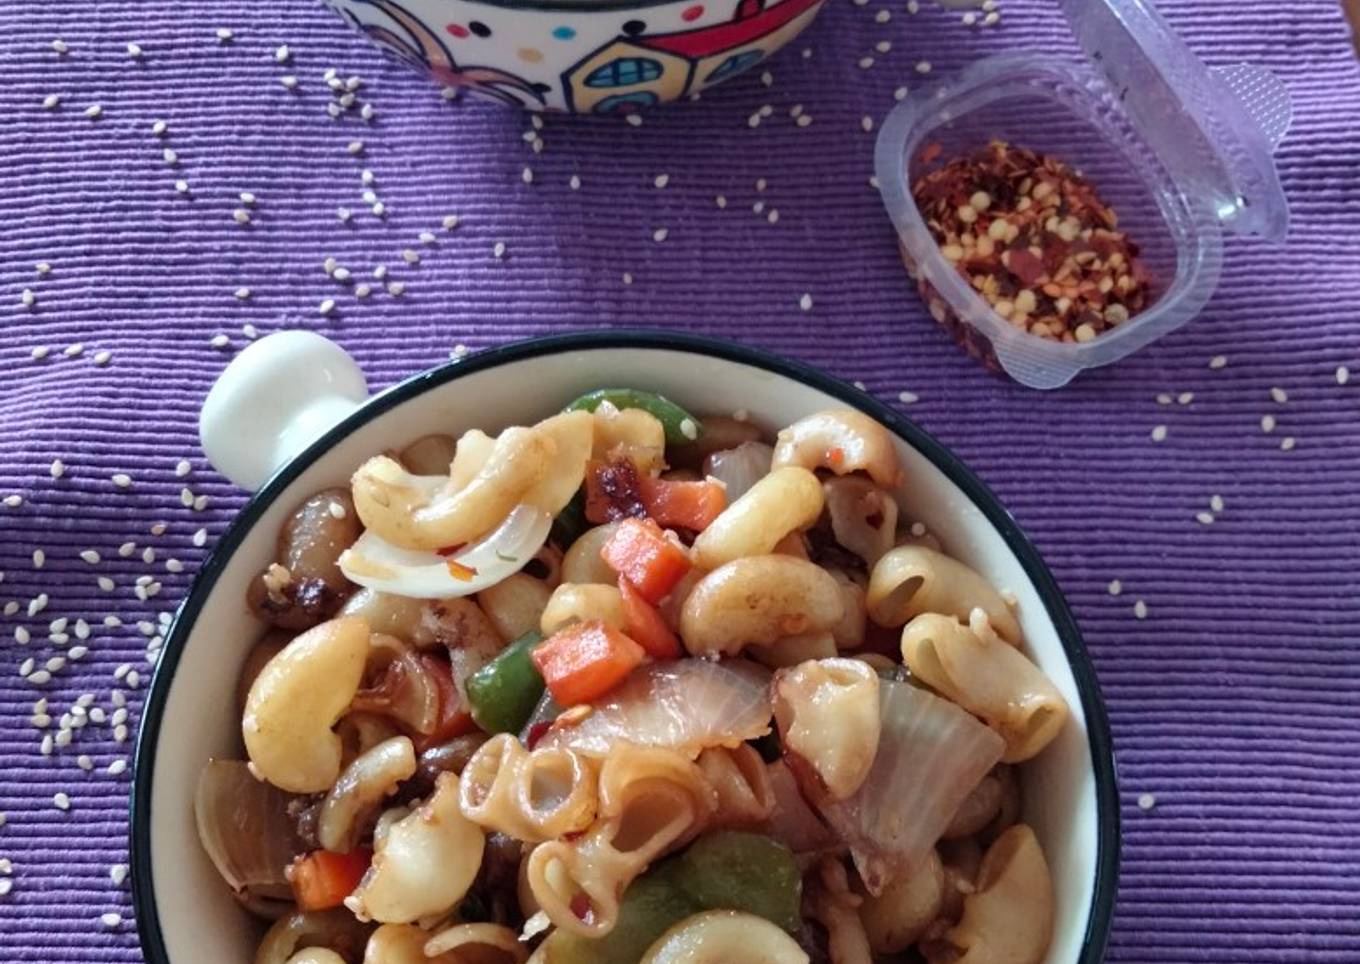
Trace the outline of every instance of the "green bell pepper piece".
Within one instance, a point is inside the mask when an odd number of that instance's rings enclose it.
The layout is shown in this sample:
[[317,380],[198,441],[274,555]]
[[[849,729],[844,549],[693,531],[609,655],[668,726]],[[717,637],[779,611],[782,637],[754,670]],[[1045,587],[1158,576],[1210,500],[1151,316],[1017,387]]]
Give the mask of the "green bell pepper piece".
[[602,938],[586,938],[561,930],[554,931],[542,947],[547,964],[635,964],[647,950],[667,929],[700,909],[677,883],[677,866],[675,861],[668,861],[654,867],[631,883],[622,898],[617,925]]
[[792,933],[800,927],[801,877],[792,852],[787,846],[761,834],[737,831],[718,831],[699,837],[677,860],[679,886],[703,909],[721,909],[747,912],[766,919]]
[[466,688],[471,714],[475,723],[488,733],[518,733],[532,713],[545,688],[544,680],[531,660],[532,649],[544,639],[541,633],[531,631],[513,641],[494,659],[466,679]]
[[699,438],[703,430],[700,421],[678,405],[661,395],[643,390],[618,388],[620,389],[601,389],[582,395],[567,406],[566,411],[583,410],[593,412],[606,400],[619,409],[634,408],[644,410],[658,419],[665,430],[665,440],[668,445],[684,445],[692,443]]
[[581,488],[555,518],[550,531],[550,538],[564,550],[570,547],[590,526],[585,514],[585,491]]

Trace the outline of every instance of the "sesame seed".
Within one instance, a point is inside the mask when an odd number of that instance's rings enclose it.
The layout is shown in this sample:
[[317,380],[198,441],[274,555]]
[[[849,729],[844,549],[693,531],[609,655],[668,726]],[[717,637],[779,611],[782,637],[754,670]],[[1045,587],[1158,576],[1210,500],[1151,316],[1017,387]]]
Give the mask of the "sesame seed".
[[65,55],[69,49],[68,45],[62,39],[58,38],[52,41],[51,46],[56,53],[60,55]]
[[40,593],[30,601],[27,608],[27,612],[30,618],[35,616],[47,607],[49,600],[48,594],[44,593]]
[[800,296],[798,304],[801,310],[805,312],[810,311],[813,306],[813,300],[810,293],[805,293]]
[[[73,662],[83,659],[88,652],[88,647],[84,645],[75,645],[70,648],[67,653],[68,658]],[[103,714],[102,710],[91,711],[92,717],[97,723],[102,722]]]
[[37,299],[36,295],[31,289],[25,288],[21,294],[21,302],[25,307],[32,308],[36,305]]
[[110,362],[113,354],[107,350],[102,350],[95,353],[92,359],[93,364],[100,367],[107,366]]
[[[405,290],[405,284],[400,281],[391,281],[386,286],[386,290],[389,295],[393,297],[399,297],[403,295]],[[501,247],[503,252],[503,245]]]
[[498,241],[493,245],[492,252],[494,258],[499,259],[503,259],[506,252],[506,246],[504,242]]
[[238,288],[234,291],[234,295],[237,299],[242,301],[249,300],[251,296],[251,289],[243,286]]
[[1112,596],[1118,596],[1122,591],[1122,582],[1118,579],[1113,579],[1108,585],[1108,593]]
[[355,296],[360,299],[367,298],[371,292],[371,286],[365,283],[361,283],[355,287],[354,292]]
[[419,263],[421,259],[419,253],[413,249],[408,248],[403,250],[402,255],[404,261],[409,264],[414,265]]
[[371,103],[364,103],[360,109],[360,116],[365,121],[371,121],[376,115],[376,111]]
[[779,219],[779,211],[776,209],[771,209],[767,215],[767,221],[771,224],[777,223]]
[[46,558],[45,553],[42,549],[35,549],[32,553],[32,557],[33,567],[36,569],[41,569],[45,563]]
[[86,754],[80,754],[76,759],[77,766],[84,771],[88,772],[93,769],[93,760]]
[[222,333],[218,333],[211,338],[209,342],[210,346],[215,349],[222,349],[229,346],[229,340],[228,336]]
[[915,68],[916,72],[923,75],[931,73],[932,68],[931,61],[923,60],[916,63]]
[[1280,447],[1282,451],[1290,451],[1294,449],[1296,443],[1294,437],[1288,436],[1281,440]]
[[669,174],[664,174],[657,175],[654,180],[654,186],[658,189],[663,189],[669,184]]
[[115,589],[115,583],[113,579],[107,576],[99,576],[97,579],[97,584],[102,591],[111,592]]
[[1219,370],[1227,366],[1228,358],[1224,355],[1217,355],[1210,360],[1208,366],[1212,370]]
[[1261,428],[1264,433],[1268,433],[1273,432],[1276,427],[1277,423],[1276,417],[1270,413],[1262,416],[1260,423]]
[[18,674],[22,679],[27,677],[34,671],[36,664],[34,657],[27,657],[20,665],[18,669]]
[[7,877],[0,880],[0,897],[6,896],[12,891],[13,885],[13,879]]
[[60,105],[60,96],[54,93],[45,96],[42,102],[43,109],[54,110]]
[[328,505],[328,512],[333,519],[344,519],[347,514],[346,510],[343,504],[337,501],[331,501]]
[[178,164],[178,154],[171,148],[167,147],[163,149],[163,160],[167,165],[174,166]]
[[625,120],[630,126],[637,127],[642,126],[643,120],[640,114],[633,113],[626,115]]
[[102,115],[102,106],[95,104],[86,108],[84,112],[85,116],[92,120],[98,120]]
[[351,279],[351,273],[349,269],[342,267],[336,267],[330,276],[336,281],[340,283],[348,283]]
[[428,245],[435,245],[437,242],[437,238],[432,232],[426,231],[422,231],[418,236],[418,240],[422,243]]
[[1335,379],[1338,385],[1344,386],[1348,383],[1350,376],[1349,369],[1344,365],[1338,367],[1335,372]]
[[233,212],[233,217],[236,222],[242,226],[250,224],[252,219],[250,213],[246,210],[242,208],[236,208]]
[[971,27],[976,24],[977,20],[976,12],[970,11],[963,13],[961,20],[963,25]]
[[1179,405],[1188,405],[1194,400],[1194,392],[1183,392],[1178,395],[1176,400]]
[[355,140],[350,142],[349,142],[346,149],[349,154],[356,156],[360,154],[364,151],[364,146],[363,141]]
[[890,11],[886,9],[882,9],[876,13],[874,19],[876,23],[883,24],[887,23],[891,20],[891,15]]
[[120,758],[113,761],[108,766],[107,771],[109,775],[116,776],[123,774],[127,768],[127,764],[126,760]]
[[177,462],[175,469],[175,475],[182,478],[190,474],[192,466],[188,459],[182,459]]
[[128,866],[125,864],[116,864],[111,866],[109,874],[112,882],[117,886],[121,886],[127,878],[128,874]]
[[901,403],[907,405],[914,404],[919,400],[919,396],[913,392],[904,390],[898,393],[898,398]]
[[885,40],[875,43],[875,49],[879,54],[888,54],[892,48],[891,41]]
[[[119,556],[125,558],[129,557],[135,553],[137,547],[135,542],[129,541],[120,545],[117,551]],[[192,499],[192,493],[190,493],[188,498]],[[181,501],[183,501],[183,492],[181,494]],[[186,488],[184,492],[189,492]]]
[[668,229],[663,227],[655,230],[652,235],[654,241],[658,243],[664,242],[668,236]]
[[1216,520],[1212,513],[1204,511],[1200,511],[1195,517],[1198,522],[1204,525],[1211,525]]
[[36,346],[31,351],[31,358],[35,361],[40,361],[46,358],[50,353],[50,348],[47,346]]
[[329,315],[333,312],[336,306],[336,303],[334,299],[326,298],[318,305],[318,313],[324,316]]
[[28,681],[34,685],[44,685],[51,681],[51,671],[44,669],[40,669],[35,671],[28,677]]
[[186,194],[189,190],[189,186],[188,181],[181,179],[175,181],[174,187],[177,192],[181,194]]
[[170,558],[165,563],[165,567],[168,572],[177,574],[183,571],[183,565],[178,559]]
[[274,56],[277,63],[287,63],[291,57],[291,50],[285,43],[276,48]]
[[761,119],[759,113],[753,113],[748,118],[747,122],[749,127],[753,129],[759,126]]
[[1151,431],[1151,438],[1153,442],[1162,442],[1167,436],[1167,427],[1164,425],[1158,425]]
[[861,118],[860,125],[863,131],[867,133],[872,131],[874,126],[873,118],[869,115],[865,115]]
[[[17,643],[21,645],[27,645],[31,639],[30,631],[25,626],[16,626],[14,630],[14,637]],[[27,675],[25,672],[20,675]]]
[[727,205],[727,199],[722,195],[718,195],[715,199],[715,203],[719,209],[725,209]]
[[112,911],[101,914],[100,919],[101,923],[108,928],[115,928],[122,924],[122,918],[121,914]]
[[113,736],[115,741],[121,743],[126,741],[129,732],[127,725],[118,725],[114,727]]
[[526,166],[523,170],[521,176],[522,181],[527,185],[533,183],[534,175],[531,167]]
[[1173,400],[1172,396],[1168,393],[1161,393],[1156,396],[1156,400],[1159,405],[1168,405],[1172,404]]
[[695,422],[689,418],[683,418],[679,425],[680,433],[687,439],[692,441],[698,438],[698,428]]
[[1156,805],[1156,799],[1154,795],[1150,793],[1145,793],[1140,795],[1137,802],[1140,809],[1147,811],[1153,809]]
[[634,279],[633,275],[629,272],[625,271],[622,275],[622,283],[625,285],[630,285],[633,283]]
[[50,465],[49,472],[53,479],[59,479],[64,475],[65,469],[64,463],[59,459],[54,459]]
[[194,498],[193,507],[194,511],[203,511],[207,506],[209,502],[209,497],[206,495],[199,495]]
[[1284,389],[1277,387],[1271,387],[1270,392],[1272,400],[1278,404],[1285,404],[1288,400],[1288,395]]
[[983,24],[986,26],[992,26],[999,22],[1000,18],[1000,13],[994,10],[986,14],[983,20]]
[[[459,224],[459,216],[455,214],[444,215],[441,223],[444,230],[453,230],[457,228]],[[576,186],[579,186],[579,178],[572,178],[576,182]]]
[[80,356],[85,351],[85,346],[81,343],[77,342],[70,345],[64,349],[63,354],[67,357],[72,358]]
[[129,488],[132,483],[130,476],[124,473],[116,473],[111,478],[112,483],[117,487],[123,489]]
[[99,553],[95,550],[91,549],[86,549],[79,552],[79,557],[88,564],[94,565],[99,563],[101,558]]
[[1135,602],[1134,609],[1134,614],[1137,619],[1145,619],[1148,613],[1148,607],[1144,600],[1140,599]]
[[899,102],[905,99],[909,92],[907,87],[903,86],[900,86],[894,90],[894,100]]
[[862,69],[866,70],[871,68],[875,62],[874,57],[866,55],[858,60],[858,66]]
[[909,14],[914,15],[919,12],[919,4],[918,0],[908,0],[906,7]]
[[[180,496],[181,505],[187,508],[193,505],[194,495],[188,487],[184,487],[181,491]],[[120,556],[122,553],[120,548]]]
[[795,123],[800,128],[809,126],[812,122],[812,118],[811,115],[805,114],[801,114],[796,119]]
[[336,258],[328,256],[323,260],[323,271],[328,277],[332,276],[337,266]]
[[221,44],[230,43],[234,38],[234,34],[229,28],[218,28],[215,33],[216,37]]
[[140,681],[140,673],[134,669],[128,672],[125,678],[126,685],[132,689],[138,688]]
[[289,90],[295,90],[298,84],[298,80],[296,76],[292,75],[282,75],[279,79],[282,86]]

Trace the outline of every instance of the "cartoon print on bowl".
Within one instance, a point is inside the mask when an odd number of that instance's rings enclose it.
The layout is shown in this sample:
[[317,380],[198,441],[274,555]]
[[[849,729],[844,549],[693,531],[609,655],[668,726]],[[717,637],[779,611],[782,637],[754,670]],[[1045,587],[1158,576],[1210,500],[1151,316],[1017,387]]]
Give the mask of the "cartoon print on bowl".
[[[543,107],[546,85],[532,83],[514,74],[492,67],[460,67],[438,35],[394,0],[347,0],[347,5],[333,4],[358,29],[402,60],[414,66],[428,70],[444,85],[464,87],[484,96],[512,106]],[[367,8],[387,21],[360,19],[354,8]]]
[[441,84],[458,86],[509,105],[533,109],[603,114],[629,113],[692,94],[744,72],[788,43],[813,20],[825,0],[621,0],[594,6],[536,0],[326,0],[358,30],[403,61],[434,76]]
[[658,102],[673,100],[740,73],[775,51],[803,29],[815,15],[823,0],[785,0],[767,7],[763,0],[739,0],[732,21],[675,32],[641,36],[620,35],[564,72],[563,85],[570,110],[598,113],[626,112]]

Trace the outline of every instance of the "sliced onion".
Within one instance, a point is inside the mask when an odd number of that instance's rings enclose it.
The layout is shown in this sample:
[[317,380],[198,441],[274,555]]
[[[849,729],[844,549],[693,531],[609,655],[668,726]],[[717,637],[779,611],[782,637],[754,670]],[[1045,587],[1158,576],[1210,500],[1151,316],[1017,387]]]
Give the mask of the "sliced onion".
[[374,713],[386,716],[405,726],[408,730],[424,735],[432,733],[440,715],[440,696],[438,687],[429,669],[414,651],[407,650],[400,653],[383,667],[374,681],[357,692],[350,704],[350,710]]
[[801,787],[848,846],[868,892],[876,896],[896,877],[910,873],[942,836],[963,801],[999,760],[1006,744],[996,733],[958,706],[904,682],[882,680],[879,689],[881,728],[878,750],[868,775],[858,791],[845,801],[833,802],[820,788],[803,781]]
[[604,697],[583,720],[566,723],[559,719],[537,745],[570,748],[592,757],[605,757],[618,742],[671,748],[696,758],[706,747],[733,746],[769,733],[772,714],[768,670],[743,660],[716,662],[694,659],[647,664],[635,670],[627,680]]
[[370,530],[365,532],[339,559],[340,568],[352,582],[377,591],[415,598],[436,599],[471,595],[499,582],[528,563],[545,542],[552,523],[552,515],[545,510],[521,504],[511,511],[498,527],[483,539],[448,556],[439,553],[401,548],[386,541]]
[[288,886],[285,871],[295,855],[305,849],[299,840],[288,808],[294,797],[253,776],[244,761],[210,760],[200,772],[195,798],[195,816],[200,842],[222,877],[239,896],[264,893],[272,896]]
[[521,730],[519,736],[520,742],[530,750],[534,749],[553,721],[561,714],[563,707],[554,700],[550,691],[545,689],[533,712]]
[[796,854],[819,851],[836,847],[839,843],[837,838],[806,801],[790,768],[783,760],[766,765],[774,800],[774,807],[767,822],[758,830],[784,843]]
[[770,472],[773,458],[773,448],[761,442],[746,442],[734,448],[712,453],[706,459],[704,465],[705,473],[723,482],[726,488],[727,504],[731,504],[748,490],[758,481]]

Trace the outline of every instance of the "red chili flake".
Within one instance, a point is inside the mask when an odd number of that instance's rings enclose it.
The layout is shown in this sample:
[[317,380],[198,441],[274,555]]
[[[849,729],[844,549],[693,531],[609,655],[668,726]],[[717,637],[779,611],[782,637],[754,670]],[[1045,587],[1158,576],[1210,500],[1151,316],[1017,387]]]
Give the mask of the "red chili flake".
[[937,142],[932,142],[922,148],[918,155],[919,162],[924,165],[929,164],[939,157],[943,152],[943,146]]
[[846,456],[844,450],[840,447],[832,447],[826,452],[828,464],[834,469],[844,464]]
[[470,581],[478,574],[477,569],[462,564],[452,559],[446,560],[446,566],[449,573],[454,579],[465,582]]
[[532,751],[551,728],[553,722],[545,720],[534,723],[529,729],[527,733],[525,742],[526,748]]
[[1026,287],[1033,286],[1045,272],[1045,265],[1027,249],[1011,250],[1003,255],[1003,262],[1013,275]]
[[435,550],[437,554],[443,557],[447,557],[455,554],[463,549],[468,543],[461,543],[459,544]]

